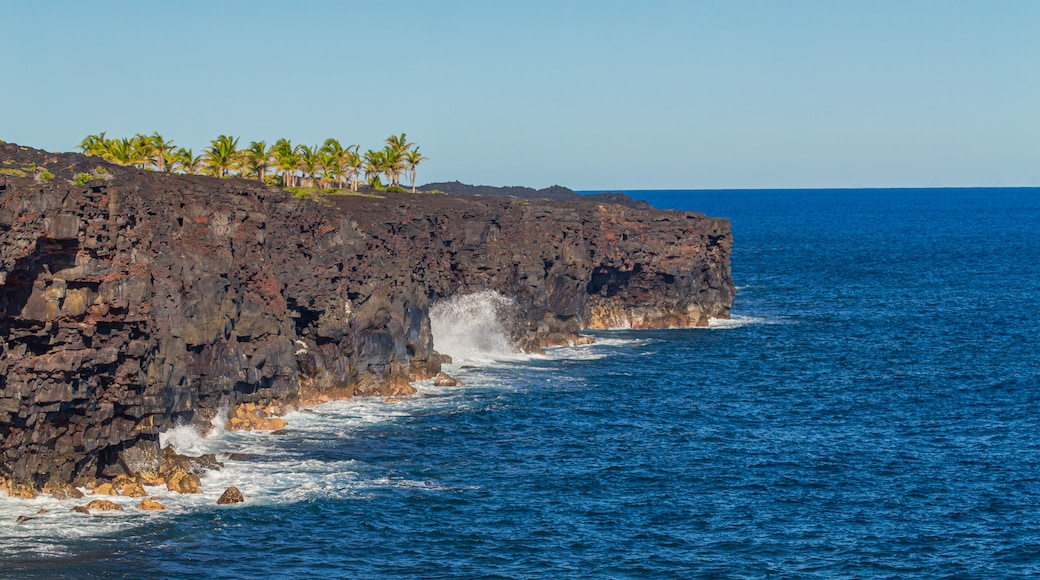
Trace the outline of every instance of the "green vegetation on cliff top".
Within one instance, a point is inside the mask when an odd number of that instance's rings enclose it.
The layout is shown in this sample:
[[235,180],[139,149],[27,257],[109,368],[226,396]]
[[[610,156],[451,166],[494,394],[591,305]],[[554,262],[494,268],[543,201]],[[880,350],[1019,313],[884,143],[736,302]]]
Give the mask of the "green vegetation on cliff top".
[[201,155],[195,155],[191,149],[179,148],[156,132],[151,135],[138,134],[130,138],[108,138],[102,133],[85,137],[79,146],[85,154],[99,157],[113,163],[164,172],[211,175],[218,177],[238,176],[297,190],[293,193],[301,197],[300,190],[349,190],[356,193],[363,173],[366,184],[382,191],[380,176],[385,176],[389,191],[404,191],[400,184],[402,174],[408,173],[412,193],[416,192],[416,175],[418,165],[427,158],[420,153],[417,145],[407,141],[404,133],[388,137],[383,148],[359,154],[359,145],[342,146],[338,140],[329,138],[321,146],[293,145],[288,139],[279,139],[270,147],[263,141],[253,141],[244,149],[238,148],[239,138],[223,134],[214,139]]

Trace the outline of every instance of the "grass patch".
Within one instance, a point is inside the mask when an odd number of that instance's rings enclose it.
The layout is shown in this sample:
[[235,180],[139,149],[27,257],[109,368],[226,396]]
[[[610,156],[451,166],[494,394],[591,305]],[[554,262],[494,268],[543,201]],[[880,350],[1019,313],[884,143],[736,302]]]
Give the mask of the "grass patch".
[[381,199],[381,196],[369,193],[355,192],[347,188],[325,189],[310,187],[288,187],[283,189],[293,194],[294,198],[306,199],[314,201],[321,201],[321,198],[335,196],[346,196],[363,197]]
[[24,177],[26,176],[25,172],[19,169],[9,168],[0,168],[0,174],[13,176],[18,177]]

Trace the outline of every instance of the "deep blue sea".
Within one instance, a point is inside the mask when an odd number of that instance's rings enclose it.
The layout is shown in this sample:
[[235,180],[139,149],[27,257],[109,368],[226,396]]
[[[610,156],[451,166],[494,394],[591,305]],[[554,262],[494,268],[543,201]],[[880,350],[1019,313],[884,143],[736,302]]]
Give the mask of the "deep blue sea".
[[[543,356],[520,356],[503,350],[487,317],[499,296],[473,296],[439,312],[436,345],[477,368],[452,368],[464,387],[437,388],[425,383],[419,396],[401,403],[361,400],[330,404],[291,414],[283,434],[222,433],[205,439],[182,429],[165,438],[185,451],[250,454],[205,478],[203,496],[161,497],[167,512],[124,511],[88,517],[67,512],[77,502],[0,500],[0,576],[14,578],[96,577],[217,578],[289,577],[524,578],[1002,578],[1040,575],[1040,189],[935,189],[931,190],[691,191],[629,192],[662,208],[691,209],[733,220],[733,277],[738,289],[732,320],[705,329],[599,332],[593,346],[556,349]],[[248,501],[238,506],[213,506],[224,487],[240,486]],[[43,507],[52,511],[20,525],[13,519]]]

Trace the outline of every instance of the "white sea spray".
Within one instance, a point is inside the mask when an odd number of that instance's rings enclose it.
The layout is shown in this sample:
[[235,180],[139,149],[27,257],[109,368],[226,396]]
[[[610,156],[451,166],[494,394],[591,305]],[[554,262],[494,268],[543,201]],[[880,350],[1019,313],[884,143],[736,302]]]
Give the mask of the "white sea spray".
[[452,357],[454,364],[477,363],[524,358],[521,352],[509,339],[505,323],[514,304],[512,300],[494,291],[486,290],[477,293],[455,296],[441,301],[433,305],[430,310],[431,327],[434,340],[434,347],[437,351]]

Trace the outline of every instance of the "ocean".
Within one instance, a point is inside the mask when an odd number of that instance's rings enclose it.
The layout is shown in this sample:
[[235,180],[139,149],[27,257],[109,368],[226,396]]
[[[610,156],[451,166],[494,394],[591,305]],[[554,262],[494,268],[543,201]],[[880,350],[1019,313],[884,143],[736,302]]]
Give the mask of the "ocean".
[[[359,399],[293,412],[281,434],[222,432],[204,439],[185,427],[164,437],[184,451],[245,454],[204,478],[201,496],[159,495],[169,510],[109,512],[86,516],[68,511],[88,500],[0,500],[0,578],[244,578],[248,577],[561,578],[908,578],[992,578],[1037,576],[1040,565],[1040,189],[933,189],[921,190],[629,191],[660,208],[690,209],[733,220],[733,277],[738,289],[731,319],[701,329],[595,332],[595,345],[554,349],[540,356],[517,354],[501,338],[494,305],[510,298],[489,294],[461,297],[435,312],[435,345],[458,359],[449,370],[466,384],[449,388],[420,382],[420,395],[399,403]],[[213,505],[228,484],[241,488],[248,501],[234,506]],[[42,508],[50,511],[22,524],[14,520]]]

